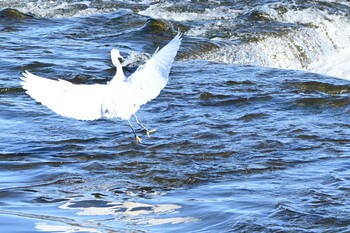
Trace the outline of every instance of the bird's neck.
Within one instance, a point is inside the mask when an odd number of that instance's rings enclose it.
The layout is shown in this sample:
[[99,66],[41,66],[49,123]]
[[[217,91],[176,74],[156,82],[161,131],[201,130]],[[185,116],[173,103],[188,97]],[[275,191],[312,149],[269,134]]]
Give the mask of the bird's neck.
[[116,73],[114,77],[114,78],[110,81],[114,83],[115,82],[121,82],[125,80],[125,76],[123,72],[122,66],[119,61],[118,62],[117,61],[115,65],[116,67]]

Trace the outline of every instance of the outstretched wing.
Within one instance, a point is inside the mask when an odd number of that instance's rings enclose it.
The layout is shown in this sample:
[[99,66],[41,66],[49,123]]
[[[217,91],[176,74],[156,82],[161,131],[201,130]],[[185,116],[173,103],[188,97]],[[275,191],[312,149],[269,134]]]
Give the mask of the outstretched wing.
[[166,86],[168,80],[170,69],[172,66],[175,57],[179,49],[182,39],[181,34],[177,34],[168,44],[159,51],[156,51],[154,55],[143,65],[138,68],[128,79],[128,82],[131,90],[136,99],[138,106],[140,106],[157,97],[162,89]]
[[64,80],[53,80],[40,77],[32,74],[27,71],[23,75],[21,83],[27,94],[37,101],[46,106],[55,112],[63,116],[74,118],[80,120],[94,120],[102,117],[102,106],[106,85],[101,85],[97,84],[93,85],[76,85]]

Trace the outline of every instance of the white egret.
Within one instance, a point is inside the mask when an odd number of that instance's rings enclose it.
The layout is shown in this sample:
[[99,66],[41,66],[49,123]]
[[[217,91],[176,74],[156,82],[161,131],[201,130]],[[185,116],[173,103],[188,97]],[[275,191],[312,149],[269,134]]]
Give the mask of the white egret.
[[139,110],[140,106],[157,97],[166,85],[168,80],[170,70],[181,43],[181,34],[177,34],[169,43],[160,50],[157,50],[147,62],[139,67],[131,76],[125,77],[119,58],[122,58],[118,50],[113,48],[111,51],[111,58],[113,63],[116,67],[116,73],[112,80],[105,85],[100,84],[86,85],[81,84],[77,85],[61,79],[55,80],[40,77],[25,71],[23,75],[21,84],[26,91],[26,93],[38,102],[44,105],[60,115],[80,120],[95,120],[101,118],[120,118],[128,121],[138,143],[142,143],[141,139],[136,133],[130,122],[131,115],[134,115],[137,123],[148,135],[156,130],[149,130],[140,123],[135,114]]

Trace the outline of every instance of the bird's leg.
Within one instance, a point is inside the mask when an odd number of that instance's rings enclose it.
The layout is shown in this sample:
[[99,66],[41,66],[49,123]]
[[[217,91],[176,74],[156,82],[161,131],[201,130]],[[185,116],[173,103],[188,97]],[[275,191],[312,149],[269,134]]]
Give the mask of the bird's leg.
[[137,135],[131,123],[130,124],[130,120],[128,120],[129,125],[133,132],[135,136],[136,142],[138,143],[142,143],[142,142],[141,138]]
[[149,130],[144,126],[140,123],[135,113],[134,115],[135,119],[137,123],[141,128],[145,130],[148,136],[149,137],[150,137],[150,133],[157,131],[154,129]]

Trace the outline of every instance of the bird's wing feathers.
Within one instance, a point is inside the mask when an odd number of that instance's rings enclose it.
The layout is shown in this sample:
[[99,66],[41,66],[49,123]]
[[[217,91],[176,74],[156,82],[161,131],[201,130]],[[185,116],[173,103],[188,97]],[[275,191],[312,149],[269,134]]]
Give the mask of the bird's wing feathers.
[[55,112],[61,115],[81,120],[94,120],[102,117],[102,106],[106,85],[101,85],[97,84],[93,85],[76,85],[64,80],[53,80],[40,77],[32,74],[27,71],[23,74],[21,85],[32,98],[46,106]]
[[[76,85],[64,80],[53,80],[40,77],[32,74],[26,71],[23,75],[21,84],[28,94],[34,99],[59,114],[68,117],[74,118],[80,120],[93,120],[98,119],[104,116],[104,102],[112,97],[111,96],[118,95],[113,85],[102,85],[98,84],[92,85]],[[127,83],[129,90],[122,90],[130,93],[133,98],[133,109],[138,109],[138,107],[157,97],[168,81],[169,72],[180,45],[181,43],[181,33],[174,37],[167,45],[153,55],[145,64],[141,66],[128,78]],[[116,103],[112,104],[115,108]]]
[[128,80],[130,88],[136,98],[138,106],[140,106],[157,97],[162,89],[166,86],[168,79],[169,73],[173,62],[181,43],[181,34],[177,34],[168,44],[159,51],[157,50],[155,54],[143,65],[138,68],[129,78]]

